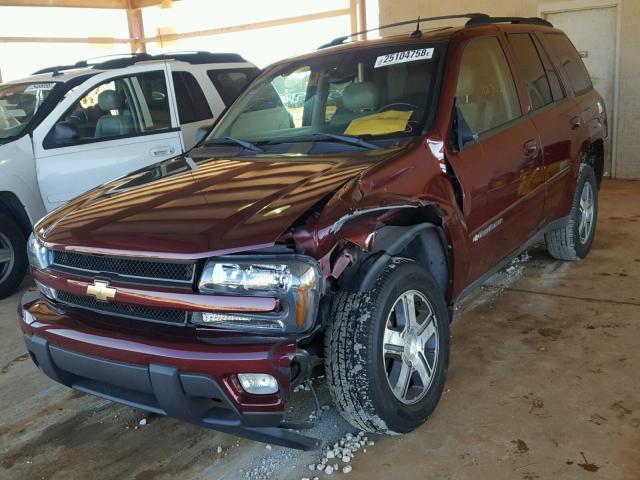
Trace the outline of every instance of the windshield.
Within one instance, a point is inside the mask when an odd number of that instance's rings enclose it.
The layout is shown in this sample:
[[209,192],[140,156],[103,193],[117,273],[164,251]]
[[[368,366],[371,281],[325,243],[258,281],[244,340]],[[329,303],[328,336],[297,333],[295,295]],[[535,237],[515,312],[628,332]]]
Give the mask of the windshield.
[[401,45],[357,49],[331,54],[322,54],[312,58],[278,65],[253,82],[231,107],[206,139],[205,145],[223,144],[239,146],[242,141],[249,153],[246,142],[260,147],[259,151],[271,152],[280,144],[279,152],[295,151],[297,155],[324,152],[306,150],[297,145],[291,145],[291,150],[282,149],[282,144],[305,142],[329,142],[334,151],[338,142],[342,150],[391,147],[413,136],[421,134],[431,113],[439,61],[443,54],[443,44],[405,44]]
[[41,83],[27,83],[0,85],[0,140],[6,139],[20,135],[27,126],[52,90],[56,84],[55,82],[45,82]]

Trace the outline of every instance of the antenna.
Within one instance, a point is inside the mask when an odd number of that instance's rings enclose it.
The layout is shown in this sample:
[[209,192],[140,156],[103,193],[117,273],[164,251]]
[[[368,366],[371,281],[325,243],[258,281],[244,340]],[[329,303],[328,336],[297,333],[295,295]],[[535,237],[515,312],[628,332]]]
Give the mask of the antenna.
[[422,35],[422,33],[420,29],[420,23],[421,17],[419,16],[418,15],[416,29],[411,35],[411,38],[420,38]]

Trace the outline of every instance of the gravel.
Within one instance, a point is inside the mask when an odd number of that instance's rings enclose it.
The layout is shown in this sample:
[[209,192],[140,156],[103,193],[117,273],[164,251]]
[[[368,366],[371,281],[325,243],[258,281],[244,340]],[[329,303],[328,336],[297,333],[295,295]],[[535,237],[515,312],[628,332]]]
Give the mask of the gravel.
[[[354,456],[364,454],[363,446],[372,440],[363,432],[353,431],[353,427],[344,420],[333,404],[324,378],[318,378],[297,387],[285,414],[288,420],[295,422],[305,421],[311,416],[319,416],[311,430],[301,430],[302,434],[321,439],[321,448],[308,452],[300,451],[277,446],[253,443],[243,446],[243,450],[251,448],[250,452],[242,452],[243,463],[233,477],[222,477],[226,480],[235,480],[239,477],[249,480],[260,480],[274,478],[290,480],[319,480],[330,476],[338,478],[343,474],[353,471]],[[311,390],[312,386],[315,391],[321,408],[319,412],[315,412],[315,402]],[[346,465],[350,467],[345,472]]]

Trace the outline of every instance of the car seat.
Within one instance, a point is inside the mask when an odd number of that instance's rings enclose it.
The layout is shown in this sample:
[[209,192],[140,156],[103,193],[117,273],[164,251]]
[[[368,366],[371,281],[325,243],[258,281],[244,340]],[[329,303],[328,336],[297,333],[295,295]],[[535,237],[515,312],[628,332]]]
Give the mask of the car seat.
[[347,125],[354,119],[362,116],[368,112],[373,112],[379,107],[380,99],[380,90],[376,84],[369,82],[360,82],[348,85],[344,90],[342,96],[342,105],[335,113],[330,122],[331,125]]
[[[125,115],[123,110],[124,102],[121,95],[114,90],[105,90],[98,95],[98,106],[105,114],[99,118],[96,126],[94,138],[100,138],[127,135],[132,131],[132,121],[130,115]],[[112,114],[111,111],[117,111],[117,114]]]

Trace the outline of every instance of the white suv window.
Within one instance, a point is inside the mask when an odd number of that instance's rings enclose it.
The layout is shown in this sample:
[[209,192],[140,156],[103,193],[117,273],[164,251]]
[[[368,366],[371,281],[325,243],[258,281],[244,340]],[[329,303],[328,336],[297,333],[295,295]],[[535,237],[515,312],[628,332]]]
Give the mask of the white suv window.
[[155,71],[110,79],[90,90],[58,120],[45,139],[44,148],[54,148],[134,136],[145,134],[150,132],[157,133],[171,129],[171,121],[165,76],[163,71]]

